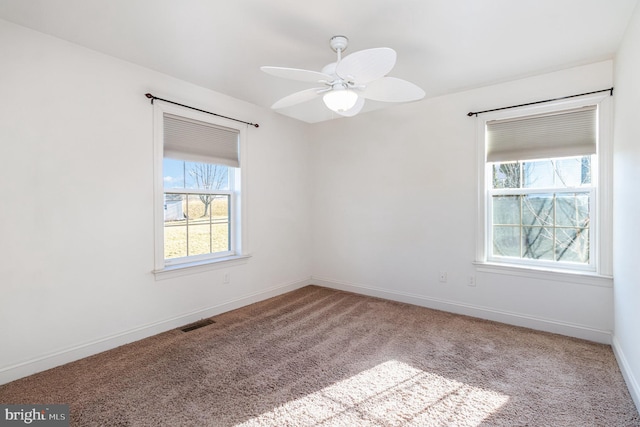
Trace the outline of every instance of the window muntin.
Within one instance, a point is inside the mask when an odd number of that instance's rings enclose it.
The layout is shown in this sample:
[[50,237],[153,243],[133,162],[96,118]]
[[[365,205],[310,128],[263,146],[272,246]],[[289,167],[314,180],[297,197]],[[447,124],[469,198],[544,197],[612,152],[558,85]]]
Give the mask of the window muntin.
[[593,269],[591,220],[595,197],[595,187],[591,186],[595,157],[590,155],[548,159],[538,159],[512,162],[488,163],[487,168],[491,175],[487,192],[488,222],[487,257],[489,261],[521,263],[545,266],[562,266],[581,269]]

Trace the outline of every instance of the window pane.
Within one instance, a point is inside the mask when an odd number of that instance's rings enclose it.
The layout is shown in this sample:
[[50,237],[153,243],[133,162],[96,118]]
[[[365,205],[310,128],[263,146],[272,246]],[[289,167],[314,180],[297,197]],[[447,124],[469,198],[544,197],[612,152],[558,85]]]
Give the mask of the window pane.
[[188,208],[187,212],[188,222],[188,256],[204,254],[210,253],[210,205],[213,196],[201,194],[203,195],[188,195]]
[[229,209],[229,195],[217,195],[212,198],[211,204],[211,210],[214,221],[222,219],[228,220],[230,214]]
[[522,225],[528,225],[543,226],[548,225],[552,226],[554,222],[553,219],[553,194],[535,194],[533,195],[527,195],[522,197],[523,202],[522,205]]
[[581,170],[581,183],[584,185],[592,185],[592,156],[584,156],[581,160],[582,169]]
[[169,224],[165,223],[164,233],[165,247],[165,259],[177,258],[187,256],[187,230],[186,223],[180,224]]
[[163,176],[164,188],[183,188],[196,189],[219,190],[229,190],[229,167],[224,165],[211,164],[205,163],[189,162],[182,160],[167,158],[163,158]]
[[520,163],[499,163],[493,165],[493,188],[520,188]]
[[188,218],[190,223],[200,220],[204,217],[208,217],[209,213],[209,208],[210,202],[213,196],[204,194],[199,195],[189,195],[188,198],[187,210],[186,214]]
[[215,221],[212,225],[212,252],[224,252],[230,250],[229,231],[229,223],[225,222],[215,223]]
[[514,226],[493,226],[493,252],[495,256],[520,257],[520,227]]
[[553,162],[550,160],[543,160],[539,161],[523,162],[523,188],[548,188],[553,187],[554,183]]
[[[585,179],[589,181],[591,180],[590,173],[588,173],[591,168],[583,166],[583,157],[571,157],[572,158],[560,159],[555,160],[555,171],[556,187],[562,188],[573,187],[579,187],[583,184]],[[583,176],[586,172],[588,176]],[[588,157],[584,157],[584,158],[588,159]]]
[[183,195],[169,194],[165,194],[164,201],[164,246],[165,258],[175,258],[187,256],[187,223],[185,213],[186,200]]
[[556,230],[557,235],[556,256],[557,261],[588,263],[589,261],[589,229],[582,229],[562,228]]
[[188,227],[188,236],[189,240],[188,255],[191,256],[211,253],[211,228],[208,219],[207,218],[194,221],[190,221]]
[[523,258],[546,260],[554,260],[554,235],[552,227],[523,227],[522,232]]
[[556,187],[564,188],[569,187],[578,187],[586,184],[587,185],[591,183],[591,156],[585,156],[581,157],[558,159],[555,161],[556,183]]
[[229,196],[216,196],[211,205],[212,217],[212,252],[221,252],[230,250],[230,223]]
[[492,196],[493,206],[493,223],[497,225],[504,225],[509,224],[516,225],[520,225],[521,218],[520,209],[520,196]]
[[163,180],[165,189],[172,188],[184,188],[185,184],[184,175],[184,161],[168,158],[163,158]]
[[222,165],[202,163],[185,162],[186,178],[185,176],[186,188],[195,189],[220,190],[229,190],[229,167]]
[[560,194],[556,196],[556,226],[579,227],[589,227],[589,193],[572,193],[570,194]]

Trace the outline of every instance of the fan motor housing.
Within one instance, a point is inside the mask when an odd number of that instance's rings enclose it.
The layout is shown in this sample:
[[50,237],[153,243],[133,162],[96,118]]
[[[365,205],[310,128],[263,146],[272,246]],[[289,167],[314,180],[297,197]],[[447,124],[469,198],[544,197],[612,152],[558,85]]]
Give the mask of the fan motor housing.
[[345,50],[348,44],[348,39],[346,36],[336,35],[337,36],[333,36],[330,40],[330,45],[333,51],[337,53],[338,50],[343,51]]

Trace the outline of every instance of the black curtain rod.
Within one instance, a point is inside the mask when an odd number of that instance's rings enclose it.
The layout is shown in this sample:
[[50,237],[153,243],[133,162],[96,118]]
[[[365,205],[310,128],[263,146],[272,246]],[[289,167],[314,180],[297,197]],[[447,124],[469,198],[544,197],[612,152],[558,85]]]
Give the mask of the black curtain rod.
[[259,124],[245,121],[218,114],[193,107],[182,104],[164,99],[155,96],[149,93],[146,93],[145,96],[150,99],[153,105],[154,100],[158,100],[166,102],[194,110],[216,116],[231,120],[253,126],[257,128],[259,127]]
[[599,93],[604,92],[609,92],[612,97],[614,88],[612,86],[611,88],[579,94],[550,99],[522,104],[504,107],[475,112],[470,112],[466,115],[470,117],[472,116],[484,113],[508,109],[532,105],[549,102],[566,99],[587,95]]

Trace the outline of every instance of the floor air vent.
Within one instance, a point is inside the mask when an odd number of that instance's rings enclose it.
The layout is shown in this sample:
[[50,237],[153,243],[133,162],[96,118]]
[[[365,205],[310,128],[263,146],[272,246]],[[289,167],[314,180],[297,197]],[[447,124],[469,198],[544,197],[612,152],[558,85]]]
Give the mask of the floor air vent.
[[197,322],[189,324],[179,329],[183,332],[189,332],[212,324],[216,322],[210,319],[204,319]]

